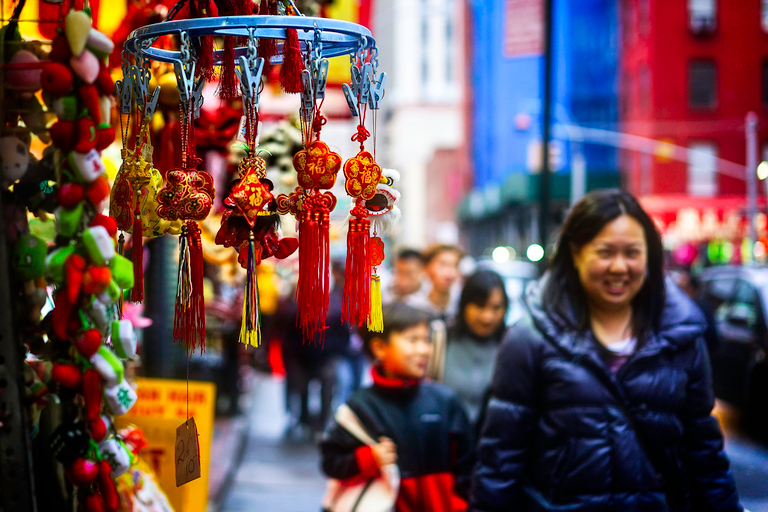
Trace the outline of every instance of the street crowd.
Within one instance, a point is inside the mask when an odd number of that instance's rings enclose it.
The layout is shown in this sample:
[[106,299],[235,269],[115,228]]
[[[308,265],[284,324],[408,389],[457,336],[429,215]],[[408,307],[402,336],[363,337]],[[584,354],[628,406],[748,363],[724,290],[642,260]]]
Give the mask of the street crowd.
[[[526,315],[509,327],[505,321],[510,304],[503,277],[484,267],[463,278],[459,269],[464,253],[457,245],[437,245],[425,251],[401,248],[395,256],[383,294],[384,332],[351,329],[341,324],[343,263],[334,263],[328,323],[323,349],[305,343],[295,326],[296,304],[291,302],[278,309],[282,355],[286,376],[286,406],[291,418],[286,436],[309,436],[318,442],[322,470],[330,481],[323,510],[383,510],[382,505],[398,512],[499,511],[742,511],[717,420],[712,415],[714,397],[706,337],[708,319],[691,298],[666,275],[664,247],[653,222],[634,197],[620,190],[593,191],[573,206],[563,224],[545,274],[525,288]],[[309,398],[311,381],[320,382],[320,414],[310,414]]]

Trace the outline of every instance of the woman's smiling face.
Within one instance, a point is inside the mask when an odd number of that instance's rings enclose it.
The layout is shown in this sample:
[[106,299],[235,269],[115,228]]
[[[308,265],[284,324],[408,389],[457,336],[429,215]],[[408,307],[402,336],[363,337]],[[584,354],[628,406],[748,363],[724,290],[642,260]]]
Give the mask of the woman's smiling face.
[[621,215],[609,223],[590,241],[581,247],[572,247],[574,264],[587,297],[590,307],[608,311],[621,310],[629,306],[644,284],[647,266],[647,245],[644,231],[641,224],[630,215]]

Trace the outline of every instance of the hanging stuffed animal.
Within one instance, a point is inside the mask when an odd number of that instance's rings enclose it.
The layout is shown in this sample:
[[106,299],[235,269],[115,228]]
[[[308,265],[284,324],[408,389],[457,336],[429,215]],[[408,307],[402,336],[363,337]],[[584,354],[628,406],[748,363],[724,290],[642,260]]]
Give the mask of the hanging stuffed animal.
[[277,208],[277,202],[272,193],[273,184],[266,177],[266,163],[259,156],[249,155],[239,164],[240,178],[231,184],[230,191],[224,202],[226,210],[222,217],[221,227],[216,237],[216,243],[228,247],[235,247],[239,254],[238,261],[247,271],[240,341],[247,345],[257,346],[261,343],[260,312],[256,268],[263,259],[273,256],[279,259],[286,258],[296,251],[299,243],[295,238],[280,238],[279,230],[280,218]]

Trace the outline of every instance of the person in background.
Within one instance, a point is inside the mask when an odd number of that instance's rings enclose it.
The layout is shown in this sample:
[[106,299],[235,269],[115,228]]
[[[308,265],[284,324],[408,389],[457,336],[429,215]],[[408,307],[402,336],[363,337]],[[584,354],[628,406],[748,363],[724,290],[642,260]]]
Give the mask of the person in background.
[[423,287],[419,293],[408,296],[406,303],[415,307],[425,310],[437,318],[445,321],[456,314],[458,298],[458,290],[454,287],[460,276],[459,263],[464,255],[463,249],[453,245],[440,244],[429,248],[424,254],[425,272],[428,278],[427,286]]
[[421,253],[414,249],[406,248],[400,250],[395,257],[392,267],[391,284],[383,290],[382,299],[382,303],[387,304],[396,301],[401,301],[418,292],[421,288],[423,284],[424,263],[423,258]]
[[717,421],[711,414],[714,404],[710,366],[703,339],[704,321],[698,309],[678,288],[664,278],[662,243],[654,223],[632,195],[616,189],[588,193],[573,207],[562,228],[548,271],[527,293],[529,316],[511,328],[500,348],[492,383],[492,393],[480,439],[470,509],[477,512],[524,510],[528,512],[566,510],[577,512],[627,511],[640,512],[739,512],[743,511],[723,445],[723,437]]
[[[350,345],[351,335],[351,328],[342,321],[342,301],[344,282],[344,263],[340,261],[333,261],[331,267],[334,284],[329,296],[329,306],[322,345],[317,341],[305,340],[302,330],[296,324],[297,305],[294,299],[282,307],[283,345],[283,356],[286,372],[286,405],[290,418],[287,435],[302,439],[308,433],[320,434],[328,425],[332,415],[334,402],[343,403],[355,389],[355,379],[352,349]],[[309,407],[310,384],[314,379],[319,383],[320,395],[320,416],[313,419]]]
[[688,271],[683,271],[674,274],[674,279],[676,283],[694,302],[699,308],[705,317],[706,327],[703,336],[710,354],[713,355],[718,346],[718,339],[717,327],[715,317],[715,310],[709,302],[700,293],[700,283],[699,279]]
[[480,270],[467,278],[461,293],[457,315],[447,332],[447,343],[442,383],[454,389],[466,408],[469,418],[473,425],[480,423],[490,390],[491,378],[497,352],[501,341],[506,331],[505,318],[509,305],[509,300],[504,287],[504,282],[497,273],[489,270]]
[[468,419],[456,395],[447,387],[423,380],[432,348],[429,329],[430,316],[426,313],[399,302],[383,306],[384,329],[382,333],[362,331],[366,349],[376,362],[372,370],[373,386],[357,390],[347,404],[359,419],[368,434],[380,442],[373,446],[364,445],[335,422],[320,443],[321,465],[326,476],[351,483],[376,478],[383,466],[397,462],[401,479],[394,512],[456,512],[465,510],[473,458],[473,443]]

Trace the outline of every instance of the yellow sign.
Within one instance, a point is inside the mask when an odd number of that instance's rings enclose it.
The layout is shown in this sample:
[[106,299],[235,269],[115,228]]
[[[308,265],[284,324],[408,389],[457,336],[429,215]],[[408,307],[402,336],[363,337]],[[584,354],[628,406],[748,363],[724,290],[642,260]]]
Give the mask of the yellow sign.
[[135,424],[142,429],[149,443],[142,451],[142,455],[155,472],[160,485],[167,495],[175,510],[181,512],[206,512],[208,499],[208,475],[214,419],[215,403],[215,387],[214,383],[189,381],[189,417],[194,417],[198,430],[202,477],[177,488],[176,486],[174,457],[176,432],[177,427],[187,419],[187,382],[183,380],[136,378],[138,398],[136,405],[126,415],[116,418],[116,427],[121,428],[129,424]]

